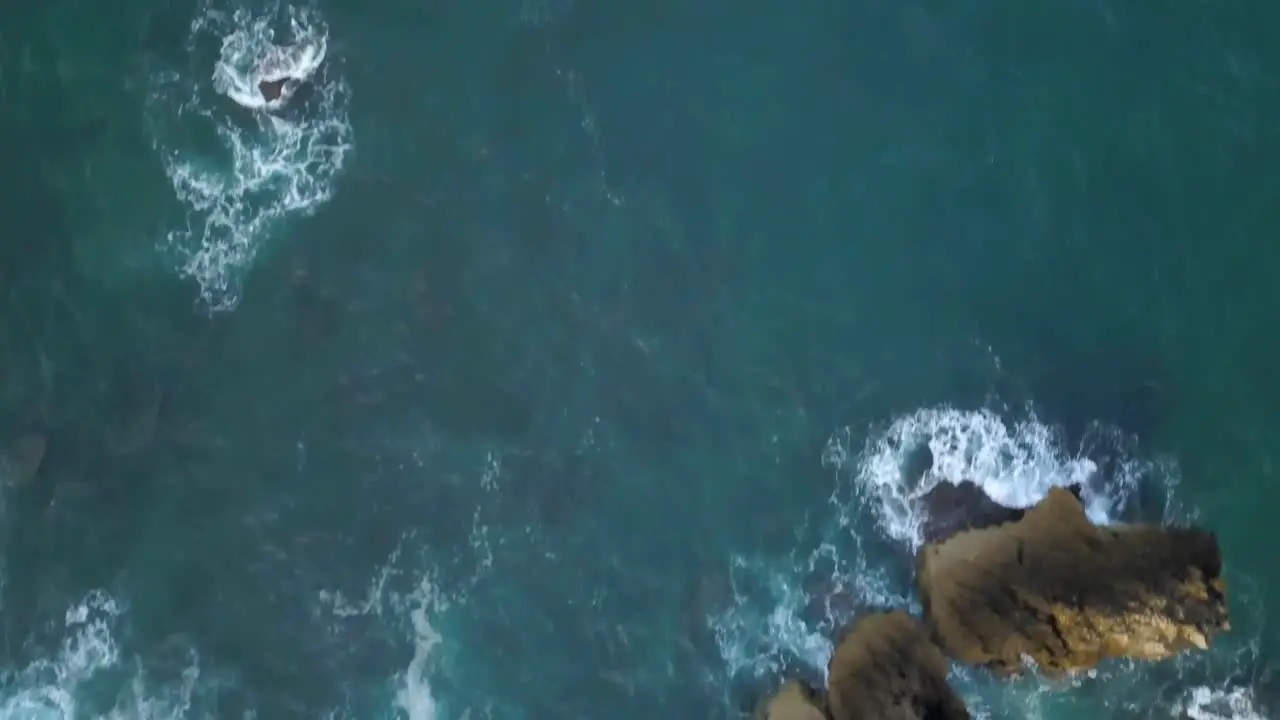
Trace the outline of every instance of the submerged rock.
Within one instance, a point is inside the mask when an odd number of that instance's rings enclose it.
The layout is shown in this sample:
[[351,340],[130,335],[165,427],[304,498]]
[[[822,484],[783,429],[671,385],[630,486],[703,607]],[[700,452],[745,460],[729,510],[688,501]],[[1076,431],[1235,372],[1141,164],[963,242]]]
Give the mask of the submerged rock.
[[[990,498],[980,486],[967,480],[956,483],[940,481],[920,499],[925,518],[922,529],[925,543],[938,542],[966,530],[986,528],[1020,520],[1025,515],[1025,509],[1007,507]],[[1081,496],[1081,485],[1072,485],[1068,489],[1078,500]]]
[[942,652],[933,644],[919,621],[902,611],[872,613],[861,617],[842,636],[830,661],[827,697],[831,720],[945,720],[966,719],[970,717],[961,699],[947,683],[948,664]]
[[130,456],[140,454],[152,446],[158,428],[163,392],[159,384],[133,380],[123,393],[120,403],[118,422],[107,427],[104,433],[104,443],[108,453],[117,456]]
[[11,443],[0,455],[0,485],[6,485],[10,487],[21,487],[33,479],[39,470],[47,450],[47,439],[41,434],[31,434],[19,438]]
[[1189,648],[1206,649],[1216,634],[1229,628],[1220,552],[1215,536],[1201,529],[1132,525],[1100,527],[1090,523],[1079,500],[1069,491],[1057,488],[1014,523],[962,532],[946,540],[928,544],[917,558],[917,580],[925,613],[935,640],[955,659],[1003,674],[1019,674],[1027,657],[1051,675],[1090,668],[1108,657],[1161,660]]
[[262,107],[271,112],[277,112],[295,103],[306,90],[313,89],[307,78],[299,76],[284,75],[260,80],[257,84],[257,88],[262,100]]
[[826,720],[826,714],[823,708],[824,702],[821,692],[799,681],[792,680],[784,683],[777,692],[761,705],[753,715],[753,720]]

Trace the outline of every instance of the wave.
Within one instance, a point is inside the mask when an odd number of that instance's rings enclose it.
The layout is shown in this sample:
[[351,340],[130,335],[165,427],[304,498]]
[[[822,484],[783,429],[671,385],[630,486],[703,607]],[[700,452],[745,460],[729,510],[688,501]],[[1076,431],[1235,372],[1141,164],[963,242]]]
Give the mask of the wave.
[[[964,411],[945,407],[922,409],[897,419],[884,431],[872,437],[861,454],[855,477],[859,489],[873,496],[873,509],[883,530],[894,539],[910,543],[914,549],[923,544],[922,525],[926,519],[918,502],[940,483],[974,482],[995,501],[1007,507],[1026,508],[1041,500],[1053,486],[1080,485],[1087,513],[1095,523],[1109,523],[1137,484],[1131,467],[1101,486],[1095,482],[1099,466],[1087,457],[1069,455],[1061,448],[1054,430],[1032,418],[1010,425],[995,412],[988,410]],[[926,448],[932,459],[931,468],[917,478],[904,471],[911,463],[912,455]],[[847,454],[848,430],[843,430],[827,453]]]
[[[201,301],[209,311],[230,310],[238,304],[242,281],[264,242],[286,218],[312,213],[332,197],[337,179],[355,142],[349,115],[351,92],[329,50],[329,29],[318,10],[279,3],[250,7],[227,7],[209,0],[201,4],[187,34],[184,63],[153,71],[148,116],[153,141],[178,200],[185,206],[186,223],[166,234],[162,248],[174,258],[177,272],[198,283]],[[259,85],[276,83],[275,97],[265,97]]]
[[1215,689],[1203,686],[1190,688],[1181,700],[1174,706],[1172,716],[1184,716],[1192,720],[1266,720],[1256,707],[1253,691],[1240,687],[1228,687]]
[[127,662],[116,636],[124,609],[110,594],[95,590],[66,610],[63,629],[64,639],[56,652],[33,661],[24,668],[7,670],[0,674],[0,718],[18,720],[69,720],[90,717],[108,720],[170,720],[192,716],[201,670],[198,657],[193,653],[184,654],[181,671],[174,680],[161,682],[151,679],[136,664]]

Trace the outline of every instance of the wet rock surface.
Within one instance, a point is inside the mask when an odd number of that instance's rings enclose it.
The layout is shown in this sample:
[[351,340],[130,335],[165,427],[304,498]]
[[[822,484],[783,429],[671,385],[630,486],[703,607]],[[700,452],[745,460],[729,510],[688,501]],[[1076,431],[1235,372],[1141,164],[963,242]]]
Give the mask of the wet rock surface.
[[1215,536],[1200,529],[1143,525],[1093,526],[1078,499],[1068,490],[1054,488],[1044,500],[1012,523],[965,531],[923,547],[917,561],[917,580],[929,628],[935,641],[955,659],[1003,674],[1021,673],[1024,656],[1034,660],[1045,673],[1056,674],[1090,668],[1108,657],[1161,660],[1189,648],[1207,648],[1215,635],[1229,628],[1220,552]]

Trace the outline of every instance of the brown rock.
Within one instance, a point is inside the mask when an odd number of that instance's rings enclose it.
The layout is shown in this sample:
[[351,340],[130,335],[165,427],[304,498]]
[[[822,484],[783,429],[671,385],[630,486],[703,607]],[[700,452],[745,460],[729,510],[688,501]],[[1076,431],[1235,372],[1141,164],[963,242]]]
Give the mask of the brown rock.
[[829,664],[828,699],[831,720],[962,720],[970,717],[961,699],[947,683],[948,664],[943,654],[930,640],[923,626],[916,619],[902,611],[865,614],[844,633]]
[[821,693],[799,681],[793,680],[784,683],[777,692],[759,707],[753,716],[753,720],[826,720]]
[[289,82],[290,78],[285,77],[272,80],[263,80],[259,82],[258,87],[261,94],[266,102],[273,102],[281,98],[284,93],[285,86]]
[[1078,499],[1066,490],[1056,489],[1018,521],[999,526],[962,532],[944,541],[926,545],[917,560],[917,580],[930,630],[943,649],[958,660],[1006,674],[1020,673],[1026,656],[1051,675],[1087,668],[1110,656],[1158,661],[1191,647],[1206,648],[1216,634],[1229,628],[1220,552],[1215,536],[1202,530],[1165,528],[1143,525],[1093,526]]

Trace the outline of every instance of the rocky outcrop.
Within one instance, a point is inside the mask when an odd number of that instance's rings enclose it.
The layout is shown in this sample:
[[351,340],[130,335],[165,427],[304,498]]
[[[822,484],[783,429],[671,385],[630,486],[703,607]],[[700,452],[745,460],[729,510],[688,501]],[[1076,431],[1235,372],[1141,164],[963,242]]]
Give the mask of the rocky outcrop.
[[924,626],[909,614],[897,610],[872,612],[861,616],[842,634],[828,666],[828,685],[825,693],[796,680],[788,681],[756,710],[752,720],[967,720],[970,716],[960,698],[947,683],[948,662],[942,652],[930,639]]
[[258,83],[258,87],[261,94],[265,101],[269,103],[278,101],[284,96],[286,85],[293,79],[288,77],[282,77],[269,80],[263,80]]
[[829,663],[827,700],[830,720],[942,720],[965,719],[970,717],[961,700],[946,682],[948,664],[942,652],[933,644],[919,621],[902,611],[870,613],[861,617],[842,636]]
[[959,533],[943,541],[927,544],[917,558],[917,583],[933,639],[955,659],[1006,674],[1020,673],[1026,656],[1050,674],[1089,668],[1108,657],[1159,660],[1189,648],[1206,648],[1216,634],[1229,628],[1220,552],[1215,536],[1199,529],[1175,529],[1144,525],[1096,526],[1089,521],[1079,500],[1065,489],[1052,489],[1045,499],[1014,522]]
[[[979,485],[967,480],[956,483],[939,480],[934,487],[919,499],[925,518],[922,529],[925,543],[938,542],[966,530],[986,528],[1020,520],[1025,515],[1025,509],[1007,507],[991,499]],[[1074,485],[1067,488],[1076,498],[1080,498],[1082,489],[1080,485]]]
[[799,681],[792,680],[784,683],[777,692],[759,707],[753,716],[753,720],[826,720],[823,697],[820,692]]

